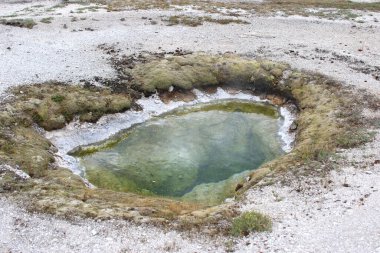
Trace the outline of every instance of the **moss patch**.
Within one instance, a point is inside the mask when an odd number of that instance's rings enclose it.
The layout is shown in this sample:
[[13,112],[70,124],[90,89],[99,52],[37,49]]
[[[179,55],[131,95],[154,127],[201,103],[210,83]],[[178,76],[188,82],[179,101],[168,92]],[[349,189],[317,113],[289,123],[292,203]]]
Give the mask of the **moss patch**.
[[95,122],[103,115],[109,113],[114,113],[124,111],[130,108],[131,104],[131,100],[128,95],[116,94],[112,94],[112,91],[108,89],[101,89],[93,87],[86,88],[75,86],[70,86],[59,83],[49,84],[29,86],[22,86],[11,91],[19,97],[13,104],[14,109],[19,112],[23,112],[25,116],[29,116],[32,121],[47,130],[52,130],[61,128],[74,119],[74,116],[78,116],[80,120],[90,122]]
[[262,83],[271,82],[275,83],[282,75],[284,70],[288,69],[288,65],[266,61],[255,61],[238,57],[234,55],[212,56],[201,54],[184,56],[174,56],[163,59],[153,60],[144,64],[138,64],[131,70],[126,68],[124,72],[132,76],[135,86],[145,92],[153,92],[157,90],[167,90],[172,86],[176,88],[187,90],[193,88],[220,85],[227,85],[231,86],[238,85],[248,85],[255,82],[259,87]]
[[16,97],[1,107],[0,114],[0,124],[1,128],[0,137],[0,157],[2,161],[19,166],[25,171],[33,177],[44,177],[50,165],[54,160],[54,150],[49,141],[44,138],[33,125],[37,124],[47,130],[62,128],[76,116],[81,120],[94,122],[101,116],[106,113],[113,113],[123,111],[129,108],[131,104],[131,100],[128,95],[117,94],[117,95],[112,94],[110,90],[94,88],[86,88],[75,86],[68,86],[58,83],[50,83],[38,85],[17,87],[11,91]]

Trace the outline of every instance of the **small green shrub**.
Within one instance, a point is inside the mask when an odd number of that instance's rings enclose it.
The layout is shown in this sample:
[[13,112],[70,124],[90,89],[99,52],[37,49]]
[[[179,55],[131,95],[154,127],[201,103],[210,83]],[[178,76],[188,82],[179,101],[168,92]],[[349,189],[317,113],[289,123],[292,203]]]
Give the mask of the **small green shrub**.
[[250,212],[245,212],[238,217],[234,219],[232,225],[231,230],[231,234],[234,236],[245,236],[249,234],[251,232],[259,232],[270,231],[272,228],[272,223],[269,217],[267,217],[267,216],[257,212],[252,211]]
[[359,146],[373,140],[375,134],[374,132],[362,131],[357,131],[355,132],[348,132],[338,137],[336,141],[340,148],[351,148]]
[[12,153],[13,151],[14,146],[12,142],[8,141],[1,141],[0,139],[0,150],[1,150],[7,153]]
[[35,123],[40,124],[44,121],[43,117],[37,112],[33,112],[31,115],[32,118]]
[[53,95],[51,98],[51,100],[57,103],[63,102],[62,101],[66,98],[62,95],[56,94],[58,95]]
[[47,18],[43,18],[39,21],[42,23],[50,24],[54,18],[52,17],[45,17]]

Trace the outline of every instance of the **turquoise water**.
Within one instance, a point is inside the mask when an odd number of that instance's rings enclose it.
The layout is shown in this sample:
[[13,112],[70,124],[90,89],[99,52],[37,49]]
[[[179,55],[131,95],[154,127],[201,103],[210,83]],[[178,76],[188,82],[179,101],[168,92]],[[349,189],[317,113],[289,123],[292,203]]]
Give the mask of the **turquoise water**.
[[90,182],[99,187],[120,191],[129,191],[149,195],[156,195],[202,201],[220,201],[232,194],[237,183],[252,170],[282,154],[281,146],[278,134],[280,120],[276,107],[237,100],[191,106],[176,110],[126,130],[111,139],[83,151],[79,161],[86,171],[86,176]]

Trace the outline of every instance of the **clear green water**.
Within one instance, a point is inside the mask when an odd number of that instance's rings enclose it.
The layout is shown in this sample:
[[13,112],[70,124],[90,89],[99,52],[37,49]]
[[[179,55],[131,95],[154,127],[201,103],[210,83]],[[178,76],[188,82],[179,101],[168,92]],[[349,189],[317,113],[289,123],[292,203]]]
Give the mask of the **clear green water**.
[[120,191],[127,191],[136,192],[141,194],[166,196],[198,201],[215,202],[221,201],[232,194],[237,182],[247,175],[248,171],[256,169],[262,164],[275,158],[282,153],[278,134],[279,123],[277,109],[275,107],[235,100],[199,105],[176,110],[133,127],[105,142],[82,151],[80,158],[81,165],[85,168],[87,177],[91,183],[99,187]]

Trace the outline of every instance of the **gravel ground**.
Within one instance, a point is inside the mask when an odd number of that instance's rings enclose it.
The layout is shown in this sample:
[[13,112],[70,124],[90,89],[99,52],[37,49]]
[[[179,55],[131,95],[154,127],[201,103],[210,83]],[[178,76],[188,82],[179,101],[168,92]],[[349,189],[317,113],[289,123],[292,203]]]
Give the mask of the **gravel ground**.
[[[380,95],[380,67],[380,14],[364,12],[355,20],[324,20],[312,17],[258,17],[250,13],[245,13],[240,18],[249,21],[249,25],[223,25],[206,23],[200,27],[166,26],[161,20],[161,16],[178,14],[203,15],[202,13],[188,8],[181,11],[159,11],[155,10],[111,12],[101,9],[97,12],[74,13],[83,6],[73,4],[63,8],[57,8],[52,12],[46,12],[47,8],[55,5],[59,1],[34,1],[26,3],[0,2],[0,16],[10,15],[18,11],[19,17],[31,17],[37,21],[44,17],[54,17],[51,24],[39,23],[32,30],[0,25],[0,95],[6,95],[6,88],[16,85],[55,80],[74,82],[96,76],[112,77],[116,74],[109,63],[110,56],[97,47],[101,44],[113,45],[128,54],[144,51],[172,51],[177,48],[214,53],[231,51],[250,57],[263,57],[286,62],[297,68],[324,73],[346,84],[365,89],[376,95]],[[185,234],[147,226],[138,226],[120,221],[99,222],[91,220],[68,221],[45,215],[26,213],[21,205],[0,195],[0,252],[224,252],[228,249],[244,252],[380,252],[380,166],[377,162],[380,158],[380,133],[375,141],[362,148],[343,152],[348,165],[332,172],[328,178],[332,181],[327,188],[323,188],[323,182],[310,182],[306,179],[298,179],[293,186],[283,187],[275,184],[256,190],[248,191],[246,200],[241,205],[242,210],[260,210],[274,218],[274,228],[271,233],[255,234],[239,240],[227,238],[208,239],[196,234]],[[43,7],[33,7],[31,12],[25,8],[43,4]],[[294,191],[298,187],[303,187],[303,191]],[[159,23],[154,26],[149,18]],[[72,21],[72,16],[77,17],[77,21]]]
[[210,242],[205,241],[195,237],[191,237],[174,232],[165,231],[149,226],[136,226],[127,222],[115,221],[98,222],[93,220],[86,220],[68,221],[59,219],[45,215],[37,215],[28,213],[17,207],[13,203],[8,200],[0,198],[0,252],[44,252],[48,253],[55,252],[143,252],[165,252],[169,251],[188,252],[198,252],[202,251],[213,252],[222,252],[217,247]]

